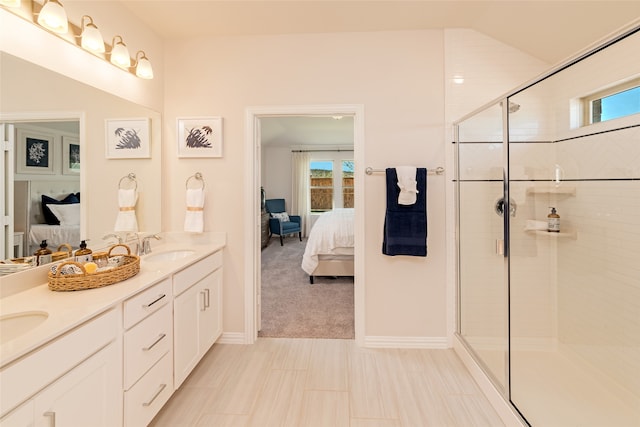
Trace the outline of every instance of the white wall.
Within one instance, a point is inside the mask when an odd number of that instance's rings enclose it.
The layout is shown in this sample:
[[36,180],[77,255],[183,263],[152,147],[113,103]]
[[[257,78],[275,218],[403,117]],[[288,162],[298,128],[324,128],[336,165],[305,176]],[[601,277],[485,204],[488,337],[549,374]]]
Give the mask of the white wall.
[[[430,167],[445,165],[445,114],[445,59],[445,31],[420,31],[205,38],[168,42],[167,47],[165,129],[166,174],[178,178],[166,186],[168,196],[164,208],[165,229],[180,229],[182,210],[169,202],[182,197],[182,178],[200,169],[211,186],[208,208],[205,212],[205,230],[227,231],[229,244],[225,262],[225,332],[240,332],[244,330],[243,302],[244,234],[241,212],[244,208],[239,184],[248,176],[243,169],[244,109],[250,106],[277,105],[363,104],[365,112],[365,166],[377,168],[407,164]],[[366,215],[365,234],[365,334],[369,337],[394,337],[400,340],[444,340],[448,333],[445,237],[445,177],[430,177],[428,182],[429,254],[427,258],[388,257],[381,254],[385,201],[384,175],[365,176],[364,191]],[[461,30],[466,42],[477,40],[484,46],[481,53],[470,43],[450,53],[460,60],[471,54],[475,65],[484,60],[484,68],[473,66],[467,72],[470,77],[476,69],[479,77],[488,75],[497,83],[487,88],[486,80],[470,81],[466,88],[485,94],[482,99],[488,99],[534,75],[542,69],[542,64],[477,33]],[[176,159],[173,153],[176,116],[222,115],[225,121],[225,158],[212,160]],[[462,91],[453,101],[471,111],[477,99]]]

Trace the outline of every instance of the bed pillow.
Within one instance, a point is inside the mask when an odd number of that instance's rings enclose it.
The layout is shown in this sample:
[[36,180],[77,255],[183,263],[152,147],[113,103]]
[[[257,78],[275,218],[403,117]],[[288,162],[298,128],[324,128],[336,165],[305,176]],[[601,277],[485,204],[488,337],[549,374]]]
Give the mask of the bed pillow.
[[41,198],[42,211],[45,219],[45,223],[49,225],[59,225],[60,223],[57,217],[53,214],[48,205],[53,205],[74,204],[81,203],[79,199],[75,194],[71,193],[62,200],[58,200],[54,198],[50,197],[46,195],[42,195]]
[[49,208],[59,221],[61,226],[71,226],[80,224],[80,203],[74,203],[72,204],[53,204],[49,206]]
[[283,213],[273,213],[271,214],[273,217],[278,219],[282,222],[289,222],[290,220],[289,215],[285,212],[281,212]]

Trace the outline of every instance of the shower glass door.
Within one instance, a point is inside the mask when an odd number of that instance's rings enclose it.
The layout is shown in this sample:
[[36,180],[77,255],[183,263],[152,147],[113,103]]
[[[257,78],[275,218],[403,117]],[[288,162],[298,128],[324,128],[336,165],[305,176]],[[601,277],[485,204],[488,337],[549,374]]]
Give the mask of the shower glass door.
[[504,252],[504,230],[503,215],[505,208],[503,201],[504,184],[503,123],[503,112],[500,104],[496,104],[457,125],[457,164],[459,260],[459,333],[500,390],[506,395],[508,383],[508,342],[507,305],[508,299]]
[[[603,49],[513,95],[510,101],[521,106],[517,113],[509,114],[509,193],[518,206],[517,215],[509,221],[510,327],[510,399],[532,426],[640,426],[640,192],[640,95],[612,97],[634,87],[640,92],[640,29]],[[547,232],[547,218],[552,206],[560,216],[560,232]]]

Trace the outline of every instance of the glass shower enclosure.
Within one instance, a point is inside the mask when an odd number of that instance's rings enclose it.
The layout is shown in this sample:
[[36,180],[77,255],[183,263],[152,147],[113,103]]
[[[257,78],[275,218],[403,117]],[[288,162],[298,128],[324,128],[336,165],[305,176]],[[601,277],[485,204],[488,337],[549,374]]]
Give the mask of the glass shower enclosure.
[[[455,123],[458,263],[458,336],[496,388],[529,425],[538,426],[640,426],[640,58],[640,28],[632,29]],[[551,208],[560,216],[560,231],[548,231]]]

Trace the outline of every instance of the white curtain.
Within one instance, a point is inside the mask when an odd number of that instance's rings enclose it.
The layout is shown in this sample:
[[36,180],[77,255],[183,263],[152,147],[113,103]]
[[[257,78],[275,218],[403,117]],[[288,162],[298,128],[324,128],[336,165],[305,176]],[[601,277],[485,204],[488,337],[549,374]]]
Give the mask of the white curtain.
[[307,237],[310,229],[309,219],[310,213],[310,155],[306,152],[292,152],[293,173],[292,186],[292,205],[291,209],[293,214],[301,215],[302,220],[302,224],[301,228],[303,237]]

